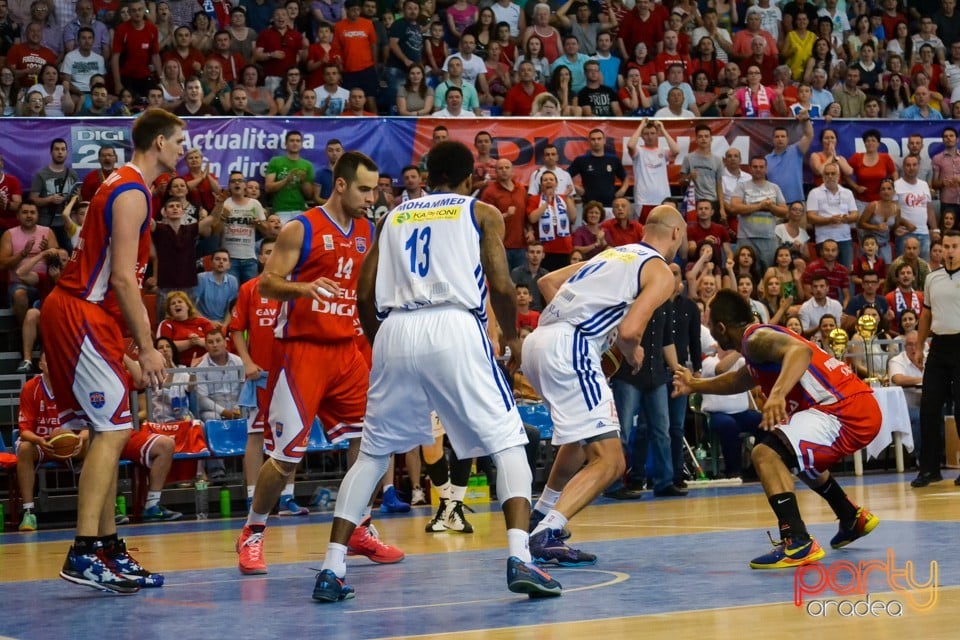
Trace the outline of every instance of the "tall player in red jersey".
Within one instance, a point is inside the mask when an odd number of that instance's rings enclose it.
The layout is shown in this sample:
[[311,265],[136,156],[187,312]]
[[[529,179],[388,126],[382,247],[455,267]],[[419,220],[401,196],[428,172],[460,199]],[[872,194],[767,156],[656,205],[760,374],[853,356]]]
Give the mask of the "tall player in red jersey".
[[56,287],[44,303],[40,321],[51,381],[64,426],[76,420],[88,424],[94,433],[79,482],[77,535],[59,576],[70,582],[120,594],[133,594],[141,587],[162,586],[164,576],[146,571],[126,551],[125,543],[117,537],[114,512],[118,460],[133,428],[129,399],[130,379],[123,366],[124,328],[132,337],[138,350],[142,382],[156,387],[163,383],[164,359],[154,347],[146,309],[139,293],[150,254],[150,185],[162,173],[173,170],[184,151],[183,121],[166,111],[151,108],[137,119],[132,127],[133,161],[113,173],[100,187],[91,201],[80,239]]
[[748,391],[758,384],[766,396],[761,427],[767,432],[753,449],[752,459],[770,504],[779,521],[781,542],[770,552],[750,561],[753,569],[791,568],[817,561],[826,553],[807,532],[793,492],[795,474],[828,502],[839,520],[839,531],[831,540],[832,548],[841,548],[871,532],[880,523],[877,517],[852,502],[829,473],[829,466],[869,445],[881,426],[881,412],[871,389],[855,375],[848,366],[800,336],[779,326],[757,324],[750,305],[735,291],[726,288],[716,294],[709,306],[710,331],[723,349],[740,349],[747,366],[712,379],[694,379],[690,371],[681,367],[673,375],[676,394],[702,393],[728,395]]
[[[334,165],[334,191],[326,203],[293,218],[282,229],[260,279],[259,293],[282,303],[275,332],[275,352],[268,378],[268,401],[264,440],[269,458],[260,469],[248,518],[237,542],[241,574],[261,574],[267,571],[263,555],[263,539],[267,517],[304,454],[314,416],[320,419],[331,443],[351,438],[348,459],[351,465],[358,455],[360,430],[365,410],[369,369],[356,344],[356,288],[362,261],[372,246],[373,226],[364,215],[375,200],[379,174],[377,164],[359,152],[347,152]],[[382,564],[401,561],[403,553],[378,541],[367,526],[359,526],[350,541],[350,549]]]

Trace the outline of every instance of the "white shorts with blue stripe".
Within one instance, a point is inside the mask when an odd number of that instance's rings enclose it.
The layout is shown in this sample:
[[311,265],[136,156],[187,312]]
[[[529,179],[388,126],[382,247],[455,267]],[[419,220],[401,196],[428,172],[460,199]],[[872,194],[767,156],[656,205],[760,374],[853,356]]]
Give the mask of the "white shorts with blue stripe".
[[540,394],[549,408],[554,425],[553,444],[559,445],[582,441],[608,432],[619,431],[619,422],[610,388],[601,370],[601,354],[596,340],[590,341],[573,326],[565,323],[538,326],[524,341],[521,366],[524,374],[532,385]]
[[527,438],[506,377],[497,364],[483,323],[472,313],[460,307],[448,305],[410,311],[392,310],[380,327],[373,345],[373,363],[361,444],[361,451],[374,455],[408,451],[415,446],[434,443],[431,411],[435,411],[458,457],[463,459],[492,454],[514,446],[527,444]]

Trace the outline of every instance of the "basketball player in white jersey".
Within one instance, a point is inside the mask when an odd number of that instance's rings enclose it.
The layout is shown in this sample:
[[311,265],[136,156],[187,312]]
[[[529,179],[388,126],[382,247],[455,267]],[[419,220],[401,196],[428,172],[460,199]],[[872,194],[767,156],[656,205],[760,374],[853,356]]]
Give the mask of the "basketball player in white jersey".
[[594,565],[596,556],[568,547],[560,538],[566,523],[623,473],[625,464],[620,441],[619,422],[611,392],[601,369],[601,353],[613,343],[636,372],[644,359],[640,342],[651,316],[673,293],[672,275],[668,266],[681,246],[686,247],[686,227],[682,215],[671,205],[660,205],[651,210],[644,228],[643,242],[607,249],[588,261],[569,266],[541,278],[538,284],[548,305],[543,309],[537,329],[523,342],[523,372],[548,405],[554,424],[553,444],[561,446],[535,512],[529,547],[535,561],[563,566]]
[[358,309],[365,334],[373,341],[373,363],[359,456],[341,483],[328,549],[312,595],[319,602],[333,602],[353,597],[353,588],[344,584],[346,544],[378,480],[387,468],[391,455],[434,442],[429,412],[435,409],[459,458],[492,455],[498,470],[497,490],[506,522],[509,551],[507,566],[508,589],[534,597],[560,596],[562,586],[532,563],[528,547],[531,474],[523,448],[527,438],[508,383],[497,364],[485,327],[487,288],[506,343],[516,355],[520,353],[516,327],[515,287],[510,279],[503,243],[503,223],[500,211],[467,195],[472,192],[473,153],[460,142],[442,142],[430,150],[428,167],[431,195],[404,202],[380,220],[376,241],[362,268],[358,285]]

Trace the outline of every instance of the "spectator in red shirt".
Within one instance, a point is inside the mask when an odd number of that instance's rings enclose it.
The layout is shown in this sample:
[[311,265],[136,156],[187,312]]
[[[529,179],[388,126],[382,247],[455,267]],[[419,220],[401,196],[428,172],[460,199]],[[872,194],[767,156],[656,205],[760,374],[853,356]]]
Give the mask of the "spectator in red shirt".
[[641,42],[646,44],[648,51],[653,52],[653,57],[660,53],[665,30],[664,25],[668,18],[667,10],[661,5],[648,0],[637,0],[634,9],[627,13],[620,25],[619,30],[618,45],[622,59],[629,60],[637,44]]
[[526,260],[526,188],[513,180],[514,170],[512,162],[506,158],[501,158],[496,161],[495,170],[495,180],[487,183],[480,194],[479,199],[497,208],[504,217],[505,233],[503,242],[506,249],[508,264],[511,270],[524,264]]
[[55,52],[42,44],[43,24],[32,22],[25,27],[25,42],[13,45],[6,54],[6,64],[12,68],[15,76],[19,81],[21,87],[28,88],[37,83],[40,71],[45,64],[56,64],[57,56]]
[[204,208],[208,211],[213,211],[217,202],[216,196],[220,193],[221,189],[218,181],[218,177],[210,172],[209,162],[205,163],[202,153],[199,149],[192,149],[186,155],[187,172],[181,176],[186,181],[189,192],[187,197],[195,206]]
[[361,16],[360,0],[347,0],[344,5],[346,9],[346,19],[338,21],[334,27],[332,57],[343,69],[343,86],[348,89],[362,88],[367,101],[366,107],[369,112],[377,113],[376,98],[379,82],[376,71],[377,49],[377,41],[376,30],[372,21]]
[[205,62],[203,54],[198,50],[191,46],[191,31],[189,27],[181,26],[174,31],[174,46],[162,55],[162,61],[165,62],[172,59],[178,61],[185,76],[200,75]]
[[525,61],[520,63],[518,72],[519,80],[515,85],[508,90],[502,107],[504,116],[531,116],[533,101],[539,95],[546,92],[545,86],[534,82],[535,68],[531,62]]
[[166,298],[166,317],[159,325],[157,331],[157,337],[171,338],[177,348],[179,355],[179,364],[190,367],[195,358],[201,357],[206,353],[204,336],[215,329],[213,323],[208,319],[198,314],[195,306],[186,293],[182,291],[173,291]]
[[297,65],[302,53],[304,58],[309,45],[306,38],[290,26],[289,14],[283,6],[278,6],[274,12],[273,17],[273,25],[261,31],[256,41],[256,48],[254,52],[254,61],[262,65],[265,78],[264,85],[271,95],[280,85],[286,70]]
[[620,197],[614,200],[612,204],[613,218],[602,223],[601,227],[611,240],[610,244],[615,247],[633,243],[639,243],[642,239],[643,227],[638,221],[629,219],[631,207],[628,199]]
[[82,201],[90,201],[101,184],[114,172],[117,161],[117,157],[116,150],[112,147],[101,147],[98,153],[98,160],[100,164],[100,168],[89,172],[85,177],[81,185],[80,195]]
[[802,281],[808,297],[812,295],[811,287],[813,278],[821,276],[826,278],[829,289],[829,296],[841,302],[845,309],[850,299],[850,281],[849,270],[842,264],[837,261],[839,254],[839,246],[836,241],[827,239],[820,245],[820,258],[810,262],[803,274]]
[[555,173],[548,169],[541,172],[539,178],[539,193],[529,195],[526,209],[528,222],[536,228],[538,240],[542,243],[545,255],[542,264],[545,269],[552,271],[568,265],[573,246],[571,227],[576,218],[577,213],[572,198],[558,192],[558,181]]
[[214,59],[220,62],[222,70],[222,77],[227,84],[231,84],[240,78],[240,73],[246,64],[244,58],[238,53],[231,50],[231,40],[229,31],[222,30],[217,32],[214,37],[214,48],[207,60]]
[[516,291],[517,321],[517,331],[524,329],[533,330],[537,328],[539,320],[540,313],[530,309],[531,300],[531,296],[529,288],[526,284],[516,284]]
[[713,261],[716,268],[721,268],[726,262],[734,257],[732,251],[729,232],[726,227],[718,223],[713,222],[713,206],[710,200],[699,200],[696,205],[696,221],[689,223],[687,228],[688,242],[688,256],[697,256],[701,244],[708,243],[713,246]]
[[119,24],[116,28],[113,39],[113,54],[110,60],[115,92],[119,93],[121,88],[127,88],[140,97],[146,96],[155,83],[153,75],[161,69],[161,62],[159,54],[159,33],[155,25],[145,19],[146,8],[144,0],[133,0],[127,5],[131,20]]

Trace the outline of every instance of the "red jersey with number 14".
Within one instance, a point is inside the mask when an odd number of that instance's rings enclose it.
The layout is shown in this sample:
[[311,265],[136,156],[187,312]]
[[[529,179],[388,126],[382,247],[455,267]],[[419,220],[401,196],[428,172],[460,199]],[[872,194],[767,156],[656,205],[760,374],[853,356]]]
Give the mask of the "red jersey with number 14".
[[275,327],[281,302],[261,296],[257,290],[261,277],[257,276],[241,285],[229,325],[229,331],[247,331],[248,351],[253,362],[262,369],[267,370],[272,366]]
[[788,415],[811,408],[822,408],[842,401],[856,394],[872,392],[870,388],[853,373],[849,366],[827,353],[811,342],[785,328],[773,325],[755,324],[748,328],[743,335],[741,352],[745,355],[746,365],[751,375],[767,396],[770,392],[781,372],[781,363],[756,363],[747,356],[746,343],[756,330],[770,330],[785,333],[809,346],[812,350],[811,362],[799,381],[787,395],[786,400]]
[[330,278],[340,285],[340,294],[334,298],[321,297],[320,301],[302,298],[282,302],[275,335],[280,339],[290,338],[321,343],[337,342],[355,339],[357,332],[353,322],[356,317],[356,289],[361,263],[372,245],[373,224],[365,218],[353,219],[347,229],[343,229],[329,217],[322,207],[315,207],[294,218],[304,226],[304,238],[298,262],[288,280],[299,282],[311,282],[321,277]]
[[149,230],[151,194],[138,168],[131,164],[127,164],[110,175],[96,192],[90,203],[78,243],[56,286],[73,296],[101,306],[109,313],[120,320],[121,313],[109,280],[112,272],[111,253],[113,215],[130,215],[114,208],[116,198],[127,191],[136,190],[143,194],[147,213],[140,230],[137,253],[136,270],[137,282],[141,285],[148,264],[151,240]]

